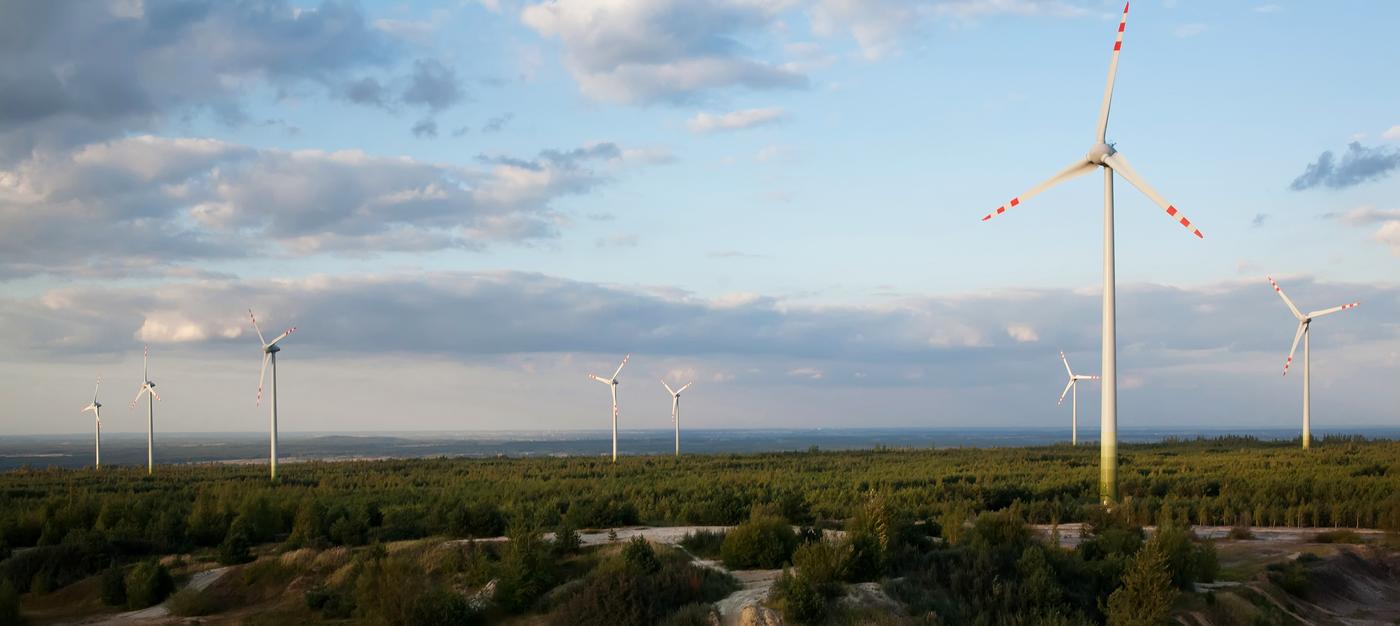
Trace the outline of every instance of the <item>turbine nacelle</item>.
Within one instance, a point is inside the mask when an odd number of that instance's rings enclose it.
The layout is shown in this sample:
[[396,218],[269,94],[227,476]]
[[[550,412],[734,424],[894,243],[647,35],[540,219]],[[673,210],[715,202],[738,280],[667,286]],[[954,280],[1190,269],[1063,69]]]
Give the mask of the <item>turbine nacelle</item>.
[[281,348],[275,344],[271,345],[265,346],[264,351],[269,354],[275,353],[281,351]]
[[1097,165],[1107,165],[1106,159],[1117,152],[1113,144],[1105,143],[1100,143],[1091,148],[1086,156],[1086,160]]

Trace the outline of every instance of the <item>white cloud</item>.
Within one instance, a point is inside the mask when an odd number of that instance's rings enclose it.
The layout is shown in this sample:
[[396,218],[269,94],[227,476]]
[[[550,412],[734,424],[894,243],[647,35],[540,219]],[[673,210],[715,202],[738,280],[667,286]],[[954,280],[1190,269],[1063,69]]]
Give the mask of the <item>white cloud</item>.
[[1175,37],[1184,38],[1190,38],[1202,34],[1208,30],[1208,25],[1200,23],[1190,23],[1177,26],[1174,30]]
[[610,0],[553,0],[524,7],[520,19],[543,37],[559,39],[565,48],[565,64],[586,96],[595,100],[620,103],[677,102],[701,99],[712,90],[735,87],[762,89],[806,87],[808,78],[798,72],[753,56],[740,41],[773,25],[788,3],[732,0],[698,3],[681,0],[640,0],[628,3]]
[[810,367],[801,367],[788,370],[787,375],[789,376],[814,380],[820,380],[824,378],[825,374],[821,369]]
[[1039,336],[1033,327],[1025,324],[1011,324],[1006,327],[1007,335],[1019,343],[1033,343],[1039,341]]
[[786,119],[788,115],[784,109],[776,107],[739,110],[721,114],[714,114],[702,112],[698,113],[687,122],[687,126],[692,132],[701,133],[736,130],[777,123]]
[[1389,140],[1400,140],[1400,125],[1396,125],[1391,127],[1382,133],[1382,138]]

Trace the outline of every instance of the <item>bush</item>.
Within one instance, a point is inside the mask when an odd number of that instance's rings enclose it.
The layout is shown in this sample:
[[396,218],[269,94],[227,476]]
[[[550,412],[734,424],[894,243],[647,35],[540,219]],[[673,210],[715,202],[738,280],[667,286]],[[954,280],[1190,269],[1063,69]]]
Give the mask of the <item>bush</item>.
[[202,591],[191,588],[185,588],[171,596],[168,605],[172,614],[184,617],[192,617],[208,615],[218,612],[219,608],[212,597]]
[[660,626],[710,626],[710,624],[718,622],[717,615],[711,605],[702,603],[693,603],[682,607],[660,622]]
[[[480,623],[481,617],[464,596],[429,576],[413,561],[400,557],[381,557],[369,559],[355,583],[355,610],[361,622],[391,626],[414,626],[422,624],[432,624],[446,626],[462,626]],[[324,613],[329,608],[342,608],[335,596],[307,594],[308,606],[319,605]]]
[[499,575],[495,601],[509,612],[521,612],[531,607],[536,600],[554,585],[558,564],[550,553],[550,545],[544,541],[538,528],[528,521],[523,520],[513,525],[510,532],[510,540],[504,548],[498,571]]
[[806,579],[819,592],[826,597],[834,597],[840,593],[840,582],[846,579],[846,564],[852,553],[851,545],[845,542],[837,543],[826,541],[812,541],[800,545],[793,554],[792,560],[799,576]]
[[721,546],[721,556],[724,563],[729,569],[774,569],[782,567],[790,558],[797,545],[797,537],[790,525],[781,517],[759,514],[728,532]]
[[1352,530],[1346,529],[1338,529],[1316,533],[1313,538],[1313,542],[1318,543],[1331,544],[1335,543],[1354,544],[1361,544],[1366,543],[1360,534]]
[[635,536],[624,547],[621,554],[625,563],[636,572],[643,574],[652,574],[659,570],[661,565],[653,549],[646,539],[640,536]]
[[1268,576],[1271,581],[1290,594],[1296,596],[1305,596],[1310,588],[1310,581],[1304,564],[1296,560],[1291,560],[1281,563],[1276,563],[1268,566]]
[[251,542],[247,532],[241,524],[235,522],[230,528],[225,538],[219,547],[218,558],[219,563],[225,565],[235,565],[250,562],[254,558],[251,552]]
[[341,590],[331,589],[324,587],[316,587],[305,592],[304,597],[308,607],[314,611],[320,612],[325,619],[345,619],[351,617],[354,611],[354,603],[352,598]]
[[8,580],[0,580],[0,625],[20,625],[25,623],[20,610],[19,594],[13,584]]
[[[653,555],[658,565],[654,573],[647,573],[622,556],[605,562],[587,576],[559,605],[550,617],[551,623],[572,626],[652,626],[671,616],[678,620],[691,619],[682,615],[671,615],[687,605],[712,602],[721,599],[738,587],[737,582],[728,574],[692,564],[684,555],[672,551]],[[693,623],[688,621],[676,621],[682,624]]]
[[135,610],[159,604],[174,590],[174,582],[168,570],[155,559],[151,559],[137,565],[128,575],[125,582],[127,599],[127,608]]
[[112,606],[124,606],[126,602],[126,585],[124,572],[121,567],[114,563],[103,572],[101,582],[101,599],[103,603]]
[[810,579],[800,573],[794,574],[789,570],[785,570],[774,586],[774,594],[778,600],[785,621],[805,624],[818,623],[825,619],[827,612],[827,598]]
[[1177,593],[1173,586],[1166,555],[1154,540],[1146,544],[1132,559],[1123,578],[1123,586],[1109,596],[1107,616],[1109,626],[1165,626],[1170,618],[1170,610]]
[[695,556],[710,559],[718,559],[721,554],[721,547],[726,537],[726,533],[722,531],[714,531],[701,529],[686,534],[680,542],[681,546]]
[[1195,582],[1212,582],[1218,571],[1218,562],[1214,544],[1195,542],[1190,531],[1176,526],[1164,526],[1159,528],[1153,539],[1161,548],[1166,556],[1173,583],[1178,589],[1191,590]]
[[580,536],[567,517],[562,518],[559,524],[556,528],[552,548],[554,553],[559,556],[574,554],[580,550],[582,542]]

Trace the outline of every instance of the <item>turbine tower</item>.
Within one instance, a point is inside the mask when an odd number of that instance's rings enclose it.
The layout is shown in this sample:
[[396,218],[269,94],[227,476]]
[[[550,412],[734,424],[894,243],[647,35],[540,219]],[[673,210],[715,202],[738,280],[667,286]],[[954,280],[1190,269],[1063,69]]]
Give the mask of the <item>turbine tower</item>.
[[677,390],[673,390],[663,379],[661,382],[666,389],[671,395],[673,399],[672,414],[673,425],[675,430],[675,456],[679,456],[680,451],[679,438],[679,402],[680,394],[693,384],[693,381],[688,383]]
[[83,408],[81,412],[93,412],[95,419],[95,468],[100,468],[101,459],[100,455],[101,449],[101,426],[100,409],[102,406],[98,399],[98,393],[102,380],[100,375],[97,380],[92,401],[89,405]]
[[262,360],[256,404],[260,405],[265,375],[267,374],[269,362],[271,363],[270,425],[270,477],[274,482],[277,478],[278,440],[277,392],[276,355],[281,349],[277,344],[297,329],[294,327],[290,328],[270,342],[265,341],[251,309],[249,309],[250,318],[260,341],[264,355]]
[[1074,374],[1067,361],[1065,354],[1061,350],[1060,355],[1068,374],[1069,379],[1065,388],[1058,400],[1057,405],[1062,405],[1065,395],[1072,392],[1072,445],[1077,447],[1077,385],[1080,380],[1098,380],[1101,378],[1096,375],[1078,375]]
[[153,449],[154,403],[160,400],[160,396],[155,390],[156,385],[149,377],[149,346],[145,345],[143,352],[143,382],[136,396],[130,404],[130,409],[134,409],[144,394],[149,396],[148,401],[148,420],[147,441],[148,463],[148,475],[153,473],[154,462]]
[[1104,186],[1102,338],[1101,435],[1101,500],[1105,505],[1117,500],[1116,327],[1115,305],[1113,179],[1115,173],[1122,177],[1163,209],[1175,221],[1199,238],[1204,236],[1197,228],[1132,169],[1124,155],[1116,150],[1113,144],[1105,143],[1111,101],[1128,9],[1125,5],[1113,50],[1095,135],[1095,143],[1085,157],[1080,157],[1064,170],[986,215],[982,220],[986,221],[1059,183],[1088,173],[1097,168],[1104,168]]
[[1309,348],[1310,326],[1313,319],[1359,306],[1359,302],[1354,302],[1304,314],[1292,302],[1270,275],[1269,280],[1274,289],[1279,295],[1299,322],[1292,345],[1283,369],[1283,376],[1287,375],[1300,339],[1302,340],[1304,348],[1303,359],[1303,403],[1302,426],[1302,446],[1305,450],[1310,448],[1311,435],[1310,428],[1310,352]]
[[618,376],[630,358],[630,353],[624,357],[624,359],[611,377],[606,379],[589,373],[588,377],[593,380],[610,385],[612,398],[612,462],[615,463],[617,459],[617,425],[618,415],[617,388],[620,383]]

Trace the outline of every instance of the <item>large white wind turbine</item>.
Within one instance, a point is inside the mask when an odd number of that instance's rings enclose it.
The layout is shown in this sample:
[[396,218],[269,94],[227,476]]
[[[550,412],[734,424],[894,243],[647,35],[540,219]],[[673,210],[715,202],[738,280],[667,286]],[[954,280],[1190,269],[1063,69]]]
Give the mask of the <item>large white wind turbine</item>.
[[265,375],[267,374],[269,361],[271,364],[270,423],[270,478],[275,481],[277,477],[277,460],[278,428],[277,395],[276,355],[281,349],[277,344],[295,331],[296,327],[290,328],[270,342],[266,341],[262,334],[251,309],[249,309],[250,320],[256,331],[264,353],[260,375],[256,403],[260,405]]
[[680,447],[679,442],[679,402],[680,394],[693,384],[693,381],[674,391],[664,379],[660,381],[666,389],[671,395],[673,399],[672,414],[673,425],[675,430],[675,455],[679,456]]
[[1077,385],[1080,380],[1098,380],[1101,378],[1096,375],[1076,375],[1069,366],[1067,359],[1063,351],[1061,351],[1060,355],[1068,374],[1069,379],[1065,388],[1058,400],[1057,405],[1062,405],[1065,395],[1072,392],[1072,445],[1077,447]]
[[606,379],[589,373],[588,377],[593,380],[610,385],[612,400],[612,461],[615,463],[617,459],[617,425],[618,415],[617,388],[620,383],[618,376],[630,358],[630,353],[624,357],[624,359],[611,377]]
[[100,376],[97,379],[93,398],[91,403],[82,409],[82,412],[93,412],[95,419],[95,468],[100,468],[101,436],[101,424],[100,409],[102,406],[98,399],[98,393],[102,380]]
[[161,400],[155,389],[156,384],[149,377],[149,345],[143,349],[143,382],[137,394],[130,404],[130,408],[134,409],[141,398],[143,394],[148,395],[148,430],[147,434],[148,462],[148,474],[153,473],[154,460],[153,453],[154,402]]
[[1303,365],[1303,404],[1302,427],[1302,447],[1306,449],[1310,448],[1310,352],[1309,348],[1310,326],[1313,319],[1359,306],[1359,302],[1354,302],[1304,314],[1292,302],[1270,275],[1269,280],[1274,289],[1279,295],[1299,322],[1292,345],[1283,369],[1283,376],[1287,374],[1300,339],[1304,344]]
[[1115,173],[1122,177],[1166,211],[1168,215],[1198,237],[1204,237],[1198,229],[1133,170],[1125,157],[1105,140],[1114,83],[1128,10],[1126,3],[1112,54],[1108,76],[1097,124],[1094,144],[1086,156],[1076,159],[1069,167],[981,218],[986,221],[1059,183],[1088,173],[1101,166],[1104,172],[1104,187],[1102,339],[1101,434],[1101,501],[1107,504],[1117,499],[1116,333],[1115,312],[1113,177]]

